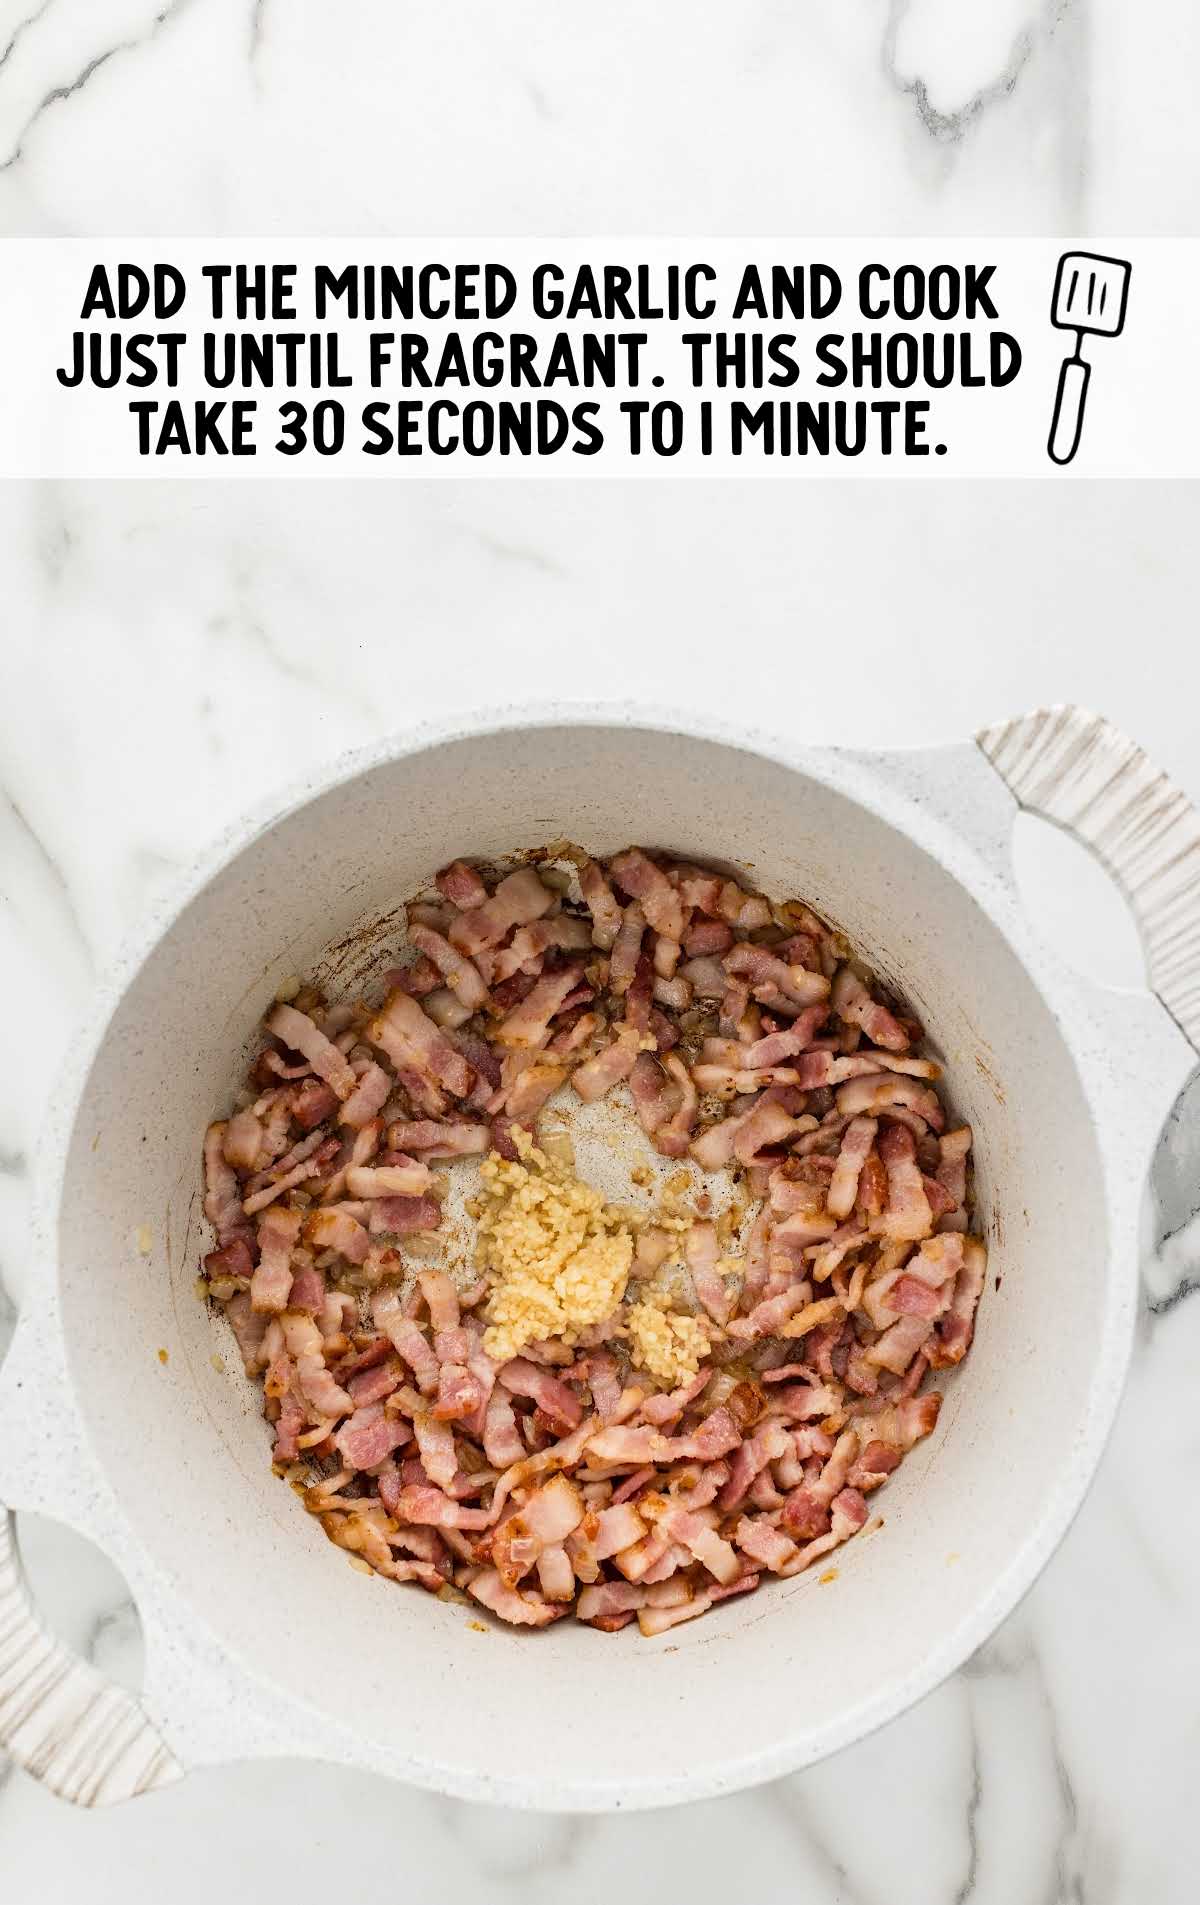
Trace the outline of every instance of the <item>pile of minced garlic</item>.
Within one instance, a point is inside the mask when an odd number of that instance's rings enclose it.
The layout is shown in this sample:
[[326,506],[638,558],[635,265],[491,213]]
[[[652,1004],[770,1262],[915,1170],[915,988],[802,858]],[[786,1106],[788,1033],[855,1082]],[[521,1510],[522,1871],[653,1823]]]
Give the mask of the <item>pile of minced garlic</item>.
[[[584,1331],[610,1317],[624,1299],[635,1254],[635,1232],[644,1220],[632,1210],[607,1204],[597,1190],[578,1179],[565,1161],[539,1148],[519,1126],[512,1132],[520,1160],[510,1163],[493,1152],[482,1162],[476,1263],[492,1277],[483,1347],[494,1362],[508,1361],[530,1344],[555,1338],[574,1346]],[[694,1376],[709,1348],[708,1334],[695,1316],[673,1312],[666,1290],[648,1287],[626,1311],[625,1328],[633,1362],[673,1386]]]

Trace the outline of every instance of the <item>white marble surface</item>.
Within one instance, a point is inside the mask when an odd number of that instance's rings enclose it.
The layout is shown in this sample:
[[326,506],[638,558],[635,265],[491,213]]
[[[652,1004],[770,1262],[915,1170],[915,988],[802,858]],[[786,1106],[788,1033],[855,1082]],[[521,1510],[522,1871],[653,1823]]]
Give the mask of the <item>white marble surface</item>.
[[[176,863],[309,760],[460,702],[499,700],[516,686],[570,696],[600,677],[616,693],[784,722],[810,737],[865,742],[959,736],[991,716],[1051,698],[1076,698],[1111,710],[1200,798],[1194,749],[1200,666],[1191,636],[1190,540],[1195,494],[1154,484],[1072,486],[1051,515],[1032,486],[834,486],[510,485],[386,488],[340,485],[14,487],[0,509],[9,632],[0,733],[2,920],[9,1059],[0,1096],[0,1267],[12,1302],[39,1270],[22,1257],[28,1166],[50,1070],[99,965]],[[358,1871],[378,1871],[401,1844],[405,1872],[507,1898],[657,1896],[664,1867],[714,1902],[744,1875],[762,1896],[924,1905],[956,1899],[1174,1905],[1195,1895],[1187,1808],[1197,1768],[1196,1677],[1200,1542],[1186,1510],[1198,1449],[1192,1397],[1200,1308],[1175,1297],[1200,1275],[1200,1243],[1183,1232],[1153,1260],[1130,1395],[1096,1489],[1052,1568],[992,1645],[922,1708],[836,1761],[765,1791],[668,1815],[570,1822],[495,1814],[344,1774],[283,1765],[206,1774],[117,1814],[77,1817],[16,1772],[0,1787],[0,1856],[15,1885],[90,1902],[149,1899],[167,1872],[185,1905],[211,1888],[191,1873],[220,1821],[224,1894],[241,1905],[277,1886],[304,1900],[344,1875],[349,1827]],[[27,1526],[24,1540],[38,1587],[56,1624],[112,1671],[137,1676],[137,1628],[118,1579],[58,1530]],[[1070,862],[1048,919],[1077,943],[1099,921],[1093,965],[1115,980],[1130,974],[1129,930],[1109,931],[1108,889]],[[1196,1201],[1196,1133],[1191,1157],[1163,1163],[1160,1229],[1178,1229]]]
[[[7,486],[0,496],[0,967],[8,1006],[0,1094],[0,1345],[31,1277],[24,1223],[40,1107],[97,969],[179,861],[307,761],[465,701],[610,690],[862,744],[961,736],[983,720],[1049,699],[1079,699],[1117,716],[1198,799],[1193,489],[1157,485],[1023,486],[539,484],[379,488],[327,486]],[[763,0],[736,9],[707,0],[402,4],[390,0],[0,0],[0,233],[856,232],[1192,233],[1198,197],[1193,98],[1200,14],[1183,0],[1138,10],[1116,0]],[[388,1883],[503,1900],[695,1898],[806,1898],[828,1905],[1182,1905],[1196,1895],[1189,1809],[1200,1760],[1196,1705],[1200,1547],[1189,1505],[1199,1445],[1192,1396],[1199,1331],[1198,1137],[1184,1123],[1164,1161],[1130,1396],[1094,1492],[1051,1569],[992,1645],[918,1710],[836,1761],[763,1791],[670,1814],[581,1821],[493,1813],[346,1774],[287,1764],[209,1773],[115,1814],[75,1815],[0,1761],[0,1866],[5,1897],[140,1905],[154,1897],[310,1900]],[[137,1619],[108,1565],[60,1530],[26,1523],[21,1539],[47,1615],[100,1665],[136,1684]],[[1131,973],[1130,938],[1089,869],[1053,862],[1047,918],[1111,978]]]

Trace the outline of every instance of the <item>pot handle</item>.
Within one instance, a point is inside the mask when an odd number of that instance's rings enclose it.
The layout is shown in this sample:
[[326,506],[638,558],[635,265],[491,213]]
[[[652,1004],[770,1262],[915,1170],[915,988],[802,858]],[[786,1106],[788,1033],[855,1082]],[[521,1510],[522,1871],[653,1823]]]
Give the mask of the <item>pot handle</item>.
[[1124,894],[1138,926],[1145,954],[1150,988],[1195,1051],[1200,1051],[1200,811],[1139,746],[1105,718],[1078,707],[1060,704],[989,726],[976,735],[977,744],[1023,808],[1053,822],[1089,846]]
[[21,1567],[12,1512],[0,1501],[0,1745],[22,1767],[60,1796],[84,1807],[110,1804],[175,1782],[184,1772],[137,1701],[48,1632],[35,1614]]

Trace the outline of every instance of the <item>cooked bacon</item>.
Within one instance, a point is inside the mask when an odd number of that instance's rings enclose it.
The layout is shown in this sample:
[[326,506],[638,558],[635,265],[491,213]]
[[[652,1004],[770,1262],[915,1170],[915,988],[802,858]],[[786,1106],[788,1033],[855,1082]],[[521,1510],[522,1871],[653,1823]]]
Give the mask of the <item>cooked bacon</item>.
[[629,1084],[635,1110],[644,1131],[651,1137],[668,1118],[678,1098],[678,1093],[659,1063],[649,1052],[640,1052],[636,1059],[629,1076]]
[[367,1038],[382,1049],[401,1073],[424,1079],[458,1097],[465,1097],[471,1088],[473,1074],[470,1066],[413,998],[402,990],[391,994],[382,1011],[366,1028]]
[[887,1204],[878,1221],[884,1235],[897,1239],[917,1239],[928,1235],[932,1227],[932,1215],[915,1158],[915,1143],[911,1132],[902,1125],[890,1125],[879,1141],[879,1154],[887,1175]]
[[758,1337],[778,1332],[789,1319],[808,1304],[812,1288],[805,1282],[800,1282],[774,1296],[767,1298],[757,1304],[747,1316],[734,1319],[728,1326],[730,1335],[744,1341],[751,1341]]
[[448,937],[456,949],[468,957],[500,944],[513,927],[529,924],[549,912],[555,901],[555,893],[544,887],[532,867],[522,867],[501,881],[490,898],[459,915],[449,926]]
[[[603,1631],[664,1631],[773,1576],[797,1576],[867,1522],[866,1499],[935,1425],[941,1398],[922,1383],[967,1353],[987,1255],[969,1227],[970,1127],[946,1125],[936,1062],[913,1049],[923,1032],[846,962],[844,942],[796,900],[774,906],[720,875],[630,849],[607,865],[572,848],[556,850],[578,871],[588,916],[526,866],[489,891],[473,865],[454,860],[436,876],[441,899],[407,908],[412,951],[374,1016],[358,1001],[322,1005],[314,987],[272,1010],[242,1106],[205,1135],[205,1213],[219,1233],[204,1261],[210,1292],[225,1305],[249,1374],[261,1377],[279,1467],[304,1457],[328,1466],[304,1499],[331,1539],[384,1577],[438,1592],[450,1582],[516,1625],[547,1625],[568,1609]],[[403,1259],[395,1236],[441,1227],[441,1185],[430,1164],[515,1151],[515,1136],[570,1077],[586,1103],[626,1078],[640,1125],[660,1155],[735,1174],[739,1200],[728,1214],[702,1191],[682,1236],[653,1221],[638,1225],[630,1295],[682,1245],[711,1355],[671,1392],[630,1367],[623,1306],[571,1339],[533,1343],[499,1368],[483,1350],[487,1275],[461,1294],[448,1272]],[[702,1094],[727,1101],[728,1115],[696,1133]],[[361,1323],[362,1289],[370,1290],[375,1332]]]
[[384,1290],[375,1296],[372,1306],[373,1319],[377,1328],[383,1331],[399,1354],[415,1374],[419,1387],[425,1395],[433,1395],[437,1390],[439,1378],[439,1362],[425,1336],[413,1319],[402,1314],[399,1297],[394,1290]]
[[296,1312],[286,1311],[281,1320],[287,1351],[295,1360],[297,1384],[302,1395],[319,1417],[333,1420],[352,1413],[353,1405],[350,1396],[335,1380],[326,1366],[320,1331],[310,1318]]
[[399,1521],[421,1526],[481,1530],[488,1526],[489,1518],[487,1510],[466,1508],[435,1486],[408,1482],[400,1490],[395,1512]]
[[697,1617],[707,1612],[713,1604],[713,1595],[709,1593],[700,1593],[679,1603],[661,1607],[645,1606],[639,1608],[637,1616],[641,1632],[645,1638],[657,1635],[680,1623]]
[[492,961],[492,983],[502,983],[519,972],[535,977],[540,972],[545,954],[553,947],[564,951],[583,952],[593,944],[592,934],[586,922],[570,914],[560,914],[543,918],[517,930],[509,945],[489,955],[480,955]]
[[203,1260],[205,1272],[210,1280],[225,1280],[229,1279],[250,1280],[254,1269],[254,1257],[247,1237],[241,1233],[231,1238],[230,1242],[205,1256]]
[[640,902],[647,922],[653,930],[670,940],[682,941],[685,925],[684,909],[680,895],[666,874],[640,848],[632,848],[614,857],[609,864],[609,870],[616,884],[633,899]]
[[251,1305],[255,1311],[276,1314],[285,1310],[293,1278],[291,1257],[297,1243],[303,1218],[301,1211],[272,1208],[264,1212],[258,1223],[259,1262],[254,1271],[250,1286]]
[[948,1309],[937,1327],[936,1340],[930,1352],[931,1365],[938,1368],[956,1363],[962,1359],[970,1346],[974,1325],[974,1316],[986,1279],[987,1251],[982,1241],[973,1237],[964,1238],[962,1265],[957,1274]]
[[225,1306],[225,1313],[230,1323],[242,1357],[246,1375],[251,1378],[260,1373],[265,1366],[261,1351],[269,1320],[269,1314],[254,1312],[249,1292],[238,1290]]
[[266,1208],[290,1190],[312,1178],[319,1178],[338,1154],[340,1147],[337,1138],[325,1139],[318,1130],[296,1150],[315,1144],[318,1148],[280,1176],[272,1176],[272,1181],[243,1200],[242,1208],[247,1216],[254,1215]]
[[699,1222],[692,1225],[685,1238],[686,1260],[698,1301],[719,1326],[728,1323],[735,1296],[727,1289],[719,1268],[719,1249],[716,1228],[712,1222]]
[[853,1210],[857,1199],[861,1172],[875,1141],[878,1125],[873,1117],[855,1116],[843,1132],[840,1148],[826,1198],[826,1207],[830,1215],[840,1219],[848,1217]]
[[305,1312],[315,1317],[322,1311],[326,1300],[326,1286],[323,1274],[308,1261],[295,1268],[287,1301],[288,1308]]
[[964,1125],[942,1134],[939,1149],[939,1161],[936,1174],[938,1180],[952,1200],[951,1209],[965,1206],[967,1187],[967,1163],[972,1143],[972,1132],[970,1126]]
[[646,924],[644,912],[639,902],[633,901],[624,911],[621,925],[611,951],[608,983],[609,991],[618,999],[628,992],[637,972]]
[[738,1547],[753,1559],[777,1574],[797,1553],[797,1544],[769,1522],[761,1518],[743,1516],[734,1531],[734,1539]]
[[347,1467],[357,1470],[373,1468],[391,1456],[394,1450],[410,1440],[410,1428],[402,1419],[385,1414],[381,1400],[357,1407],[354,1413],[333,1437],[336,1450]]
[[788,1142],[804,1131],[815,1127],[815,1120],[803,1117],[798,1119],[790,1115],[783,1106],[769,1098],[760,1100],[744,1118],[733,1136],[733,1153],[738,1162],[748,1167],[758,1161],[761,1152]]
[[428,1166],[397,1153],[390,1163],[374,1167],[352,1167],[346,1171],[347,1188],[352,1199],[369,1200],[380,1198],[417,1198],[427,1191],[432,1180]]
[[437,1200],[432,1196],[410,1197],[388,1196],[371,1202],[369,1209],[369,1226],[373,1234],[385,1233],[403,1235],[436,1230],[442,1222],[442,1210]]
[[356,1089],[357,1079],[346,1057],[307,1014],[290,1005],[278,1003],[265,1020],[266,1029],[289,1047],[302,1053],[318,1076],[331,1086],[341,1100],[347,1100]]
[[508,1393],[498,1386],[492,1392],[487,1404],[483,1430],[483,1447],[488,1460],[494,1467],[505,1469],[524,1458],[525,1448],[517,1431],[515,1413]]
[[500,1618],[514,1625],[545,1626],[565,1614],[565,1607],[558,1603],[550,1603],[535,1596],[506,1587],[497,1570],[489,1568],[479,1572],[467,1584],[467,1591]]
[[303,1131],[312,1132],[318,1126],[323,1124],[338,1107],[339,1101],[333,1087],[310,1075],[297,1087],[292,1106],[292,1119]]
[[469,1014],[479,1010],[488,1000],[488,989],[476,965],[456,949],[441,933],[426,925],[412,923],[409,930],[410,940],[435,967],[448,988]]
[[240,1232],[244,1234],[246,1226],[237,1176],[225,1157],[223,1147],[228,1127],[223,1121],[209,1126],[205,1136],[204,1157],[206,1184],[203,1213],[216,1231],[219,1243],[223,1245]]
[[233,1114],[225,1128],[222,1144],[222,1153],[226,1163],[236,1170],[247,1171],[256,1168],[262,1144],[263,1128],[259,1119],[252,1110],[244,1109]]
[[459,1121],[396,1121],[388,1127],[387,1140],[390,1149],[407,1153],[419,1153],[434,1160],[483,1155],[489,1147],[490,1135],[488,1125]]
[[681,1057],[670,1051],[663,1062],[679,1093],[678,1103],[666,1121],[658,1127],[654,1137],[655,1148],[665,1157],[682,1158],[688,1150],[699,1107],[699,1095],[691,1074]]
[[415,960],[390,970],[383,975],[384,983],[391,989],[398,989],[415,998],[426,997],[441,986],[441,974],[428,958],[420,954]]
[[383,1401],[401,1385],[401,1367],[396,1358],[390,1357],[385,1360],[351,1374],[341,1370],[342,1379],[357,1411],[371,1403]]
[[910,1041],[902,1025],[888,1009],[873,999],[865,984],[847,964],[839,968],[834,980],[831,997],[832,1008],[845,1023],[857,1026],[872,1043],[890,1051],[901,1053],[908,1051]]
[[786,964],[767,948],[739,941],[725,956],[723,961],[726,973],[735,978],[744,977],[748,982],[753,996],[776,1011],[791,1009],[790,1016],[799,1008],[809,1007],[829,999],[830,983],[823,975],[810,972],[804,967]]
[[914,1111],[932,1130],[940,1130],[944,1118],[939,1100],[931,1089],[910,1078],[889,1073],[856,1077],[838,1087],[835,1095],[838,1110],[845,1115],[887,1113],[897,1106]]
[[734,934],[731,927],[723,921],[708,919],[693,922],[684,934],[683,947],[690,960],[723,954],[733,943]]
[[482,906],[487,898],[487,889],[478,871],[460,858],[452,862],[437,873],[435,877],[437,888],[454,907],[461,911],[468,911]]
[[846,1487],[831,1502],[831,1524],[828,1532],[808,1542],[793,1559],[779,1570],[781,1576],[788,1577],[803,1571],[821,1555],[827,1553],[853,1535],[864,1525],[869,1513],[866,1502],[857,1490]]
[[634,1027],[622,1024],[609,1044],[593,1058],[579,1065],[571,1075],[571,1085],[580,1098],[589,1103],[601,1098],[615,1085],[629,1076],[639,1052],[641,1036]]
[[355,1265],[362,1265],[366,1260],[370,1245],[369,1233],[350,1213],[335,1205],[321,1207],[310,1212],[304,1220],[303,1229],[306,1242],[316,1251],[333,1250]]
[[582,1417],[582,1406],[577,1395],[548,1371],[524,1357],[517,1357],[502,1366],[498,1372],[498,1382],[513,1394],[530,1398],[558,1425],[567,1429],[575,1428]]
[[338,1124],[345,1124],[355,1132],[382,1112],[389,1099],[392,1082],[382,1065],[370,1064],[358,1076],[358,1082],[341,1108]]
[[494,1032],[495,1038],[506,1047],[528,1050],[538,1047],[548,1035],[550,1022],[576,987],[582,967],[574,963],[568,963],[557,970],[538,979],[532,990],[501,1022]]
[[865,1352],[864,1357],[868,1363],[902,1374],[933,1332],[933,1323],[925,1316],[910,1313],[900,1315]]
[[579,867],[578,872],[581,892],[592,918],[591,936],[594,944],[605,951],[612,948],[622,924],[622,911],[600,866],[588,857]]
[[445,1491],[452,1489],[458,1470],[458,1463],[453,1432],[448,1423],[439,1420],[431,1413],[419,1411],[413,1416],[413,1427],[422,1463],[426,1473],[433,1484]]

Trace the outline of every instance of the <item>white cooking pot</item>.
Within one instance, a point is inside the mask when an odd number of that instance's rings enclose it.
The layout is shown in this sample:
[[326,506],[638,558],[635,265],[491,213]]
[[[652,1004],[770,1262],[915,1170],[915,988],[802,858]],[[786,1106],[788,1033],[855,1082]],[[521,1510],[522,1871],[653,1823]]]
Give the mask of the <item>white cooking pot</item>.
[[[1200,1023],[1200,824],[1186,801],[1108,724],[1074,709],[1042,712],[949,747],[883,754],[815,750],[699,729],[673,716],[579,707],[507,714],[409,735],[354,757],[271,819],[240,826],[119,971],[59,1093],[41,1160],[36,1281],[0,1379],[0,1745],[64,1796],[89,1804],[145,1792],[205,1763],[280,1754],[339,1760],[476,1800],[593,1810],[697,1799],[786,1773],[854,1740],[928,1691],[989,1636],[1034,1579],[1078,1508],[1114,1417],[1132,1336],[1142,1183],[1160,1125],[1195,1062]],[[951,1379],[938,1427],[876,1499],[885,1526],[839,1554],[837,1582],[777,1582],[659,1640],[602,1635],[568,1620],[537,1636],[476,1623],[471,1611],[352,1571],[271,1471],[257,1394],[233,1370],[232,1344],[192,1293],[204,1241],[198,1179],[201,1132],[235,1086],[259,1017],[285,975],[316,969],[350,986],[397,933],[396,903],[456,853],[493,857],[564,835],[606,854],[632,842],[745,866],[771,895],[803,895],[841,927],[917,1011],[945,1062],[952,1103],[974,1126],[980,1207],[992,1255],[973,1354]],[[1108,994],[1069,973],[1029,929],[1012,884],[1009,842],[1018,802],[1087,839],[1124,887],[1145,940],[1152,994]],[[145,1692],[136,1703],[47,1635],[29,1604],[3,1503],[58,1517],[96,1540],[126,1574],[146,1632]]]

